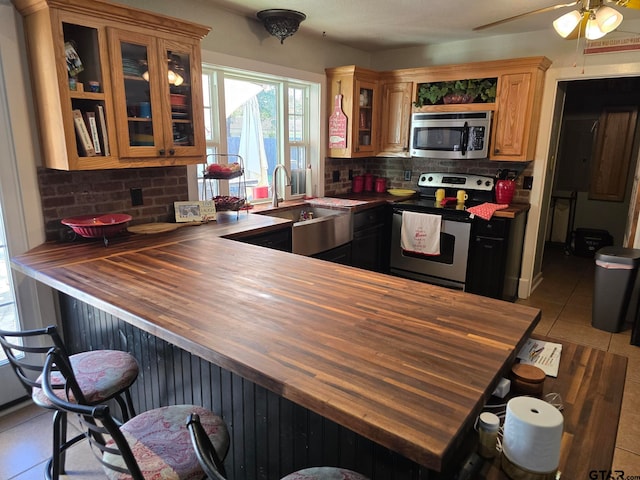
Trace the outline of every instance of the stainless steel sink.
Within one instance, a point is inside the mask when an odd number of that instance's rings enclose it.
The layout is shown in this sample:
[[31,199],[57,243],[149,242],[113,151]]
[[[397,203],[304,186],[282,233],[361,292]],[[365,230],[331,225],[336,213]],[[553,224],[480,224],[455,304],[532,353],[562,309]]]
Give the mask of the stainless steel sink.
[[350,211],[333,209],[311,206],[297,206],[289,208],[283,208],[262,212],[260,214],[292,220],[294,222],[292,228],[292,249],[294,253],[308,256],[323,252],[347,243],[351,241],[353,236],[352,221],[352,215]]

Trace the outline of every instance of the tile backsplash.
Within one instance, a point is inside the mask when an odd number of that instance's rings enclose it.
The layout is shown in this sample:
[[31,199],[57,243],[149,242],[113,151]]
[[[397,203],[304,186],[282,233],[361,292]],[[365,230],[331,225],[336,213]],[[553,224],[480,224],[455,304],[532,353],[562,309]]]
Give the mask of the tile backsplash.
[[[352,184],[349,173],[353,176],[370,173],[378,177],[385,177],[387,181],[387,188],[406,188],[415,189],[419,175],[425,172],[440,172],[463,173],[492,176],[496,175],[499,169],[508,169],[518,173],[514,203],[529,203],[530,191],[523,188],[523,178],[533,174],[533,162],[498,162],[486,160],[457,160],[414,158],[382,157],[370,157],[368,158],[343,159],[325,158],[325,196],[329,196],[351,192]],[[406,170],[411,171],[411,181],[405,181],[403,175]]]

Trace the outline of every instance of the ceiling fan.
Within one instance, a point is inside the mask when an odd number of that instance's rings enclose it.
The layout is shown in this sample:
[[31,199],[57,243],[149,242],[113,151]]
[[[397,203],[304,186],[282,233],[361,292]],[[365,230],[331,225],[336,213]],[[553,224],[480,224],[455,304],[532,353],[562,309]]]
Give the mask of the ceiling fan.
[[558,34],[565,38],[571,39],[583,35],[590,40],[600,38],[618,27],[622,21],[623,17],[622,13],[606,4],[625,8],[640,9],[640,0],[576,0],[568,3],[559,4],[523,13],[474,28],[474,31],[487,29],[508,22],[532,15],[543,13],[570,7],[575,7],[575,9],[557,18],[553,23],[554,28]]

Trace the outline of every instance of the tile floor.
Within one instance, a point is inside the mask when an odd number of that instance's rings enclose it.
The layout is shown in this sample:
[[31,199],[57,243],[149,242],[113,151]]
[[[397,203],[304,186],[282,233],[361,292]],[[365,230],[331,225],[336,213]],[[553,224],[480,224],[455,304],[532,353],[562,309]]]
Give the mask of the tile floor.
[[[560,249],[551,249],[545,255],[544,280],[529,299],[519,301],[542,309],[543,315],[536,332],[553,337],[591,346],[627,356],[629,360],[625,390],[616,446],[613,469],[624,471],[626,476],[640,476],[640,382],[640,347],[630,345],[630,327],[616,335],[595,329],[590,325],[594,271],[594,260],[566,255]],[[42,480],[45,461],[50,454],[51,414],[30,404],[0,417],[0,480]],[[105,478],[89,450],[86,442],[82,442],[69,449],[65,479],[92,479]]]

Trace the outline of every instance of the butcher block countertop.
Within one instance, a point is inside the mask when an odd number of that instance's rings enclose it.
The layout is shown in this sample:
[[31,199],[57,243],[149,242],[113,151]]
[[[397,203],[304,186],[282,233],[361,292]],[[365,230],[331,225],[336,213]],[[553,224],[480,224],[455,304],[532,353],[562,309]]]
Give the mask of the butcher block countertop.
[[58,290],[113,315],[145,331],[239,375],[352,430],[431,469],[440,471],[473,427],[473,423],[501,375],[509,369],[517,351],[541,317],[537,309],[269,249],[221,238],[245,230],[249,223],[263,231],[283,227],[283,220],[240,212],[213,223],[155,235],[126,235],[111,239],[107,248],[100,240],[44,244],[12,260],[13,267]]

